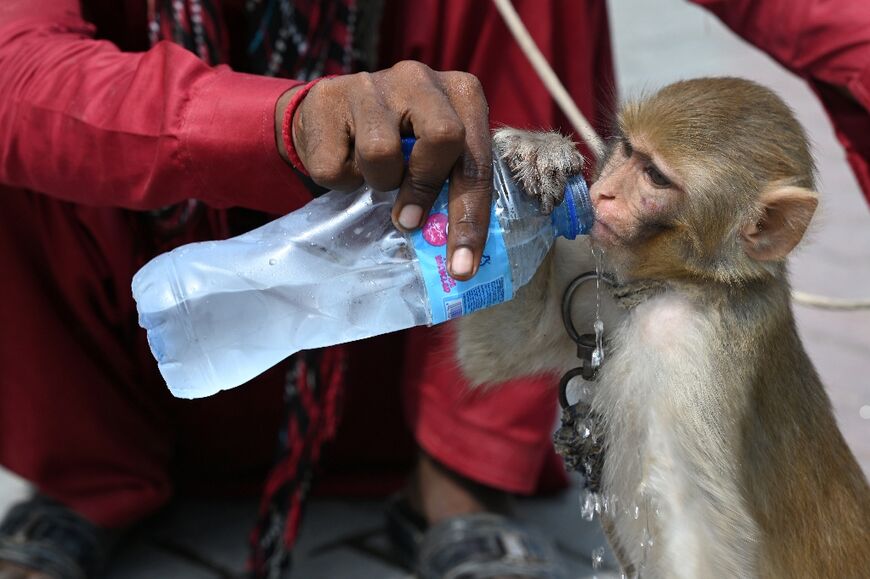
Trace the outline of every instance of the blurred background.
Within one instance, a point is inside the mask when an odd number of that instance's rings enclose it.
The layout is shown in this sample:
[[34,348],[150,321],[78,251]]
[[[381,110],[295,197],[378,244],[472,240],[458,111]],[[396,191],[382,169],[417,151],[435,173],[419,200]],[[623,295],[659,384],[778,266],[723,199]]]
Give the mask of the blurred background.
[[[792,261],[792,283],[797,290],[841,298],[870,298],[870,211],[847,164],[824,111],[806,86],[756,49],[744,43],[703,10],[679,0],[609,0],[611,23],[620,95],[624,98],[683,78],[716,75],[735,75],[753,79],[776,90],[793,107],[812,140],[819,169],[821,204],[810,235]],[[234,577],[243,570],[247,537],[255,515],[256,500],[195,501],[182,501],[134,534],[110,572],[110,579],[169,577],[192,578]],[[836,312],[794,306],[800,333],[830,395],[839,426],[866,473],[870,474],[870,311]],[[315,500],[311,502],[295,555],[294,577],[334,579],[397,578],[409,576],[391,559],[382,528],[382,503],[374,501]],[[579,490],[575,488],[557,497],[519,501],[519,516],[552,537],[572,577],[606,576],[605,569],[592,569],[592,552],[605,545],[596,523],[587,523],[580,518]],[[26,484],[0,469],[0,513],[27,492]]]

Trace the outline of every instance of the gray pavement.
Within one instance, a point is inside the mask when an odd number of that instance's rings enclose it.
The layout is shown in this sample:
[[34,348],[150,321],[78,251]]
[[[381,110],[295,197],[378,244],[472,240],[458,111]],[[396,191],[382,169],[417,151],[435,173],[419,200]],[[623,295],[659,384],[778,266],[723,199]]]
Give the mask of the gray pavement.
[[[703,11],[680,0],[610,0],[620,91],[627,96],[681,78],[715,75],[738,75],[757,80],[777,90],[794,109],[812,138],[819,167],[822,206],[811,235],[791,263],[794,286],[800,290],[845,298],[870,297],[870,214],[822,109],[808,89],[760,52],[742,42]],[[126,544],[111,570],[110,579],[198,578],[231,577],[243,570],[247,536],[257,506],[251,501],[185,501],[175,505],[144,527]],[[795,306],[800,334],[829,392],[842,431],[866,472],[870,474],[870,311],[838,313]],[[410,576],[396,564],[385,543],[381,521],[381,504],[375,501],[314,500],[303,525],[293,578],[307,579],[397,579]],[[591,552],[605,543],[597,526],[580,519],[576,488],[560,497],[519,501],[519,516],[552,537],[573,578],[592,575]],[[25,483],[0,470],[0,513],[27,490]]]

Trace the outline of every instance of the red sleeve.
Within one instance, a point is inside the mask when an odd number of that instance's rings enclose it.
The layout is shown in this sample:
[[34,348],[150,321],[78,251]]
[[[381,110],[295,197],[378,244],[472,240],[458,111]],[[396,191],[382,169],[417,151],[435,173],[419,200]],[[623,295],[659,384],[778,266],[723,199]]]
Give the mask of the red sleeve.
[[94,27],[82,19],[78,0],[3,0],[0,10],[0,184],[25,188],[79,203],[141,209],[155,208],[193,197],[217,207],[240,206],[280,213],[297,207],[311,198],[305,187],[280,157],[275,143],[274,110],[278,97],[297,82],[239,74],[224,66],[210,67],[179,46],[164,42],[143,53],[122,53],[114,44],[93,39]]
[[[870,200],[870,0],[840,0],[834,3],[824,0],[691,0],[716,14],[723,22],[748,41],[765,51],[784,66],[808,82],[823,103],[832,121],[838,138],[844,147],[849,161],[869,202]],[[843,95],[836,87],[848,89],[854,100]]]

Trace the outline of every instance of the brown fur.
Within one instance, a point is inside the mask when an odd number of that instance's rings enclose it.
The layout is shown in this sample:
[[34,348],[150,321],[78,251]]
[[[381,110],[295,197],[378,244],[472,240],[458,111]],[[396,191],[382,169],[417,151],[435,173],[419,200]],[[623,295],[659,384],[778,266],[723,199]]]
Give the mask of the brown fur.
[[[730,497],[726,481],[740,496],[709,522],[728,538],[730,521],[750,516],[758,538],[744,537],[749,553],[738,553],[758,577],[782,579],[795,577],[856,579],[870,576],[870,487],[838,429],[825,391],[799,339],[790,305],[785,258],[802,237],[816,206],[813,164],[805,134],[785,104],[770,90],[740,78],[684,80],[625,107],[619,116],[616,140],[591,191],[601,222],[592,233],[593,243],[603,248],[619,279],[626,284],[654,281],[698,311],[708,312],[703,324],[712,334],[704,360],[686,360],[682,375],[692,375],[692,364],[705,364],[698,376],[712,376],[715,381],[698,401],[670,408],[674,438],[696,472],[695,482],[703,495]],[[457,354],[467,375],[476,383],[496,382],[532,372],[567,369],[575,364],[572,346],[560,324],[559,299],[568,280],[589,267],[577,265],[577,251],[563,244],[514,301],[479,313],[460,323]],[[646,170],[657,167],[673,185],[656,188]],[[620,408],[604,408],[618,425]],[[704,449],[725,448],[725,459]],[[711,553],[705,564],[716,565],[718,554]],[[697,440],[713,432],[717,440]],[[698,392],[696,385],[687,384],[687,392]],[[662,345],[650,344],[650,356]]]

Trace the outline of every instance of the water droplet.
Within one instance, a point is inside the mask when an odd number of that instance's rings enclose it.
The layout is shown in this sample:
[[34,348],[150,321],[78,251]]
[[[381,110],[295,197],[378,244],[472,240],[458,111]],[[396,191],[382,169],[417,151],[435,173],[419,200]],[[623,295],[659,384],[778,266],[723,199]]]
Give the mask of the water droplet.
[[605,551],[605,549],[603,546],[597,548],[592,551],[591,560],[593,569],[600,569],[602,565]]
[[592,354],[591,359],[592,366],[597,368],[603,363],[604,355],[604,348],[603,339],[604,325],[602,320],[596,319],[594,323],[596,346]]
[[593,521],[595,514],[595,494],[587,491],[581,498],[581,517],[587,521]]
[[647,526],[645,526],[642,533],[640,544],[641,549],[645,550],[651,547],[649,530]]
[[633,503],[631,508],[632,512],[632,515],[635,520],[639,520],[639,513],[640,515],[639,507],[638,505]]
[[596,342],[596,347],[591,356],[591,363],[593,368],[598,368],[603,363],[604,357],[604,349],[603,340],[604,324],[600,317],[601,291],[600,283],[603,272],[602,262],[603,252],[597,250],[592,246],[591,250],[596,263],[596,296],[595,319],[594,325]]
[[277,259],[273,258],[270,258],[269,261],[269,265],[273,266],[277,264]]
[[865,405],[861,407],[859,411],[859,415],[862,419],[866,420],[870,420],[870,405]]

